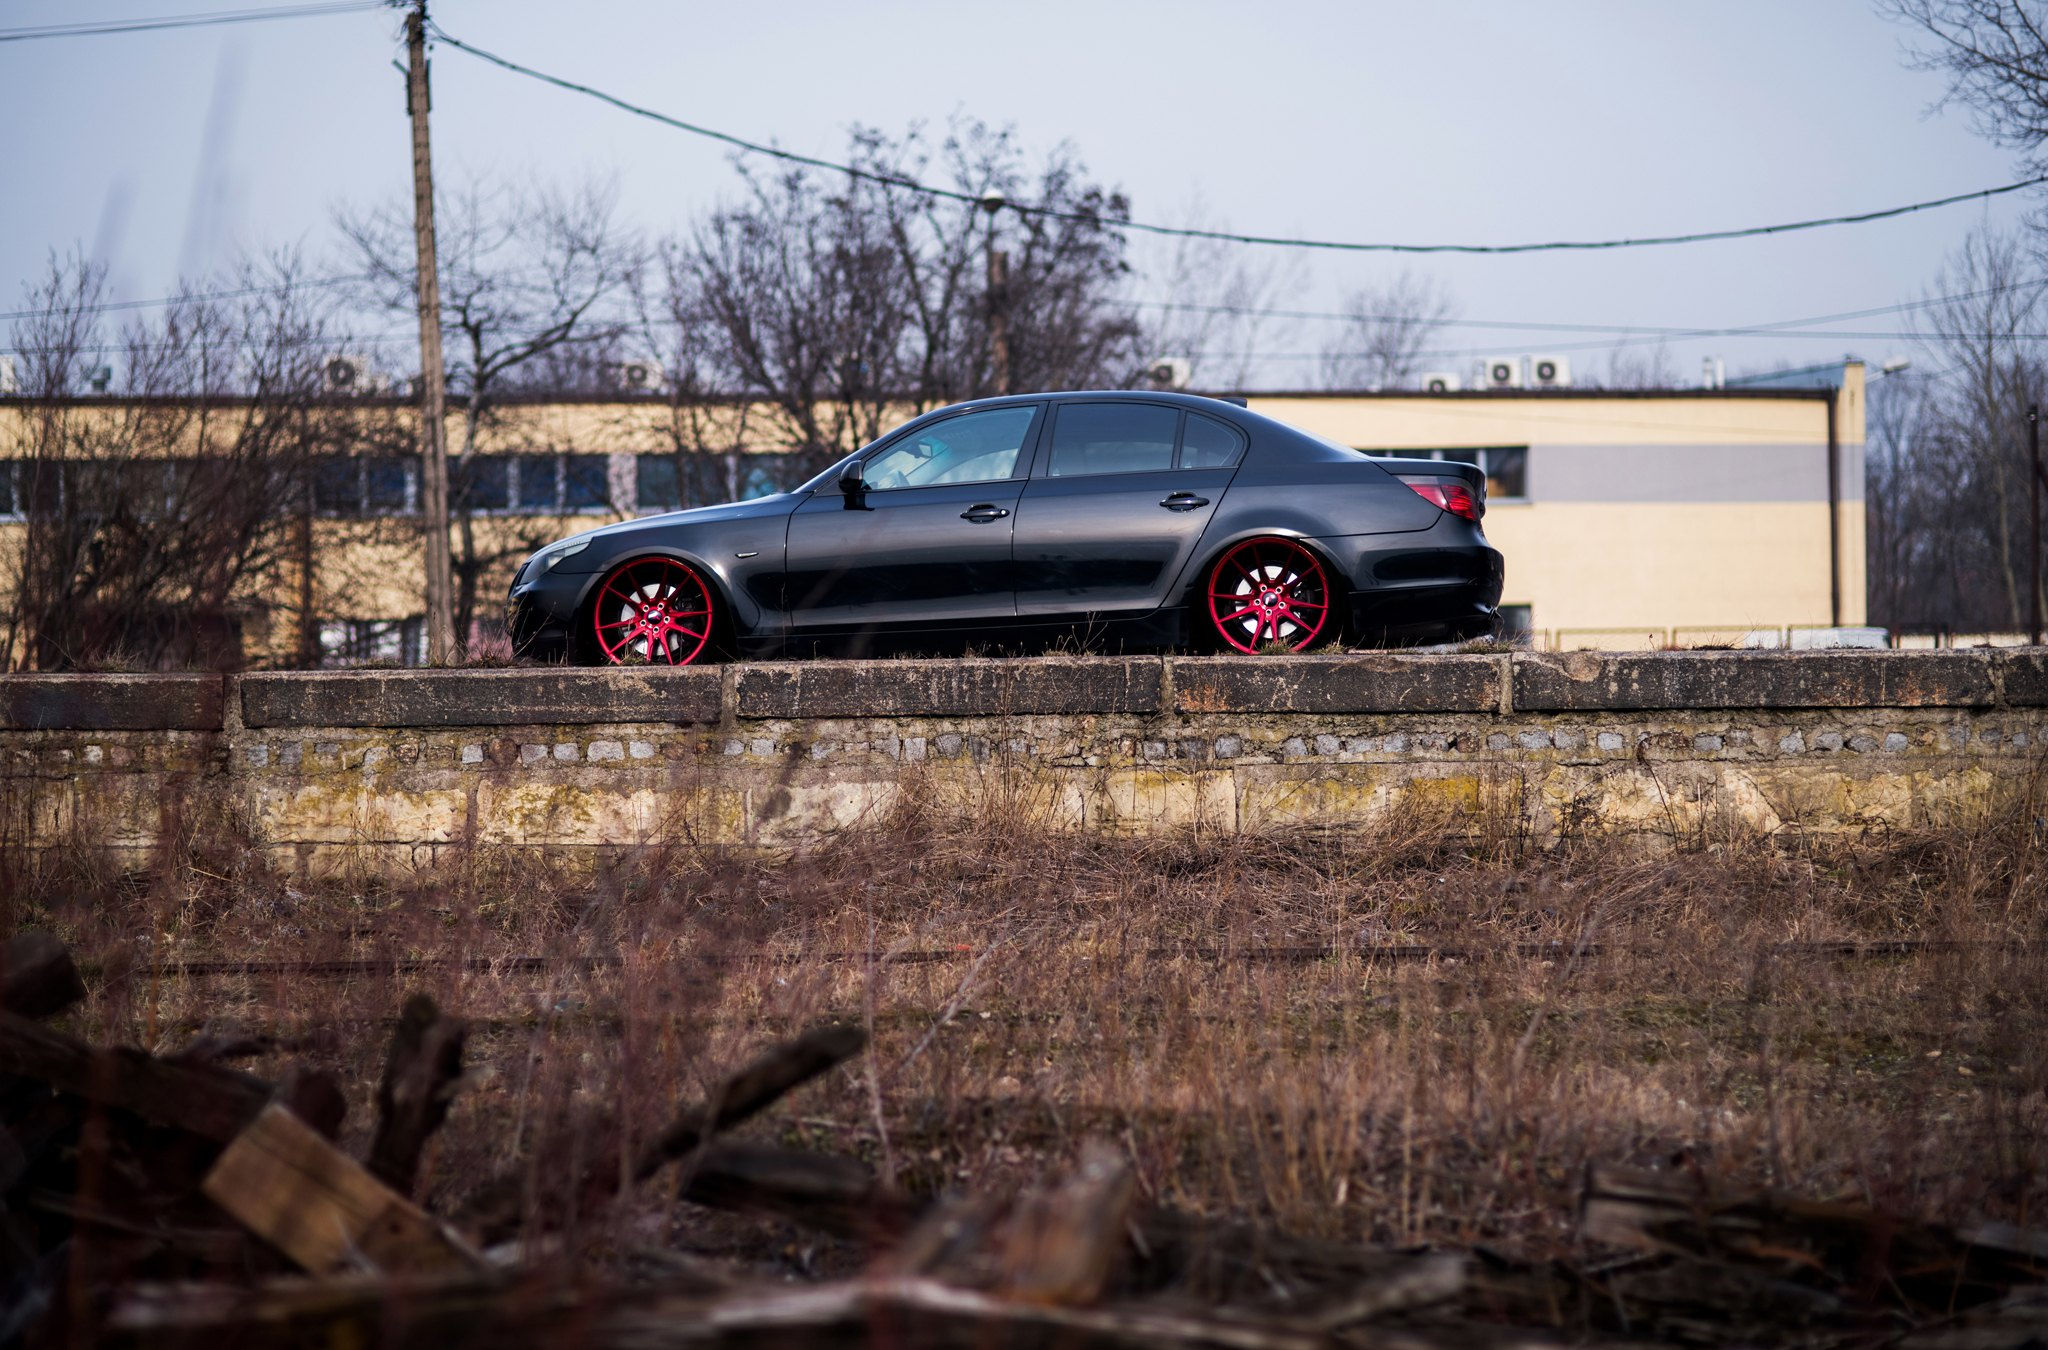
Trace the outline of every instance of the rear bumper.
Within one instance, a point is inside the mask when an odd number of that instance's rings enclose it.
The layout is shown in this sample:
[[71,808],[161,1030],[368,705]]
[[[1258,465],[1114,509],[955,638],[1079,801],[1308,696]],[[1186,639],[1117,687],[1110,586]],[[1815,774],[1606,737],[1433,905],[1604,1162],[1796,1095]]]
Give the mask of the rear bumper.
[[[1504,580],[1503,555],[1486,544],[1476,530],[1466,528],[1356,541],[1369,544],[1340,559],[1350,576],[1350,633],[1357,642],[1395,645],[1459,640],[1493,633]],[[1389,547],[1390,538],[1403,541]]]

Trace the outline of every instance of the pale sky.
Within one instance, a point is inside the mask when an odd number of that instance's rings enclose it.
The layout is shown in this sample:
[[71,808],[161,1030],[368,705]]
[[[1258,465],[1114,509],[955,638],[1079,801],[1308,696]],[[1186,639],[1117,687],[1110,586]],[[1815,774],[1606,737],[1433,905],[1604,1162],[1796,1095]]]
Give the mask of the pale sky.
[[[1435,0],[1426,4],[1097,0],[1004,5],[790,0],[752,4],[440,0],[433,13],[449,32],[514,59],[715,128],[836,159],[852,122],[893,130],[960,112],[1015,126],[1035,152],[1068,140],[1098,180],[1126,190],[1137,218],[1182,224],[1193,201],[1234,230],[1337,238],[1490,242],[1675,233],[1847,213],[2000,185],[2021,175],[1954,110],[1929,114],[1940,81],[1901,64],[1902,33],[1861,0],[1544,0]],[[398,14],[374,12],[166,32],[0,44],[0,119],[9,143],[0,207],[2,309],[52,250],[78,246],[105,259],[120,297],[163,295],[179,274],[219,266],[238,247],[292,243],[333,258],[332,208],[405,194],[409,179]],[[2016,196],[1896,220],[1776,238],[1593,254],[1403,260],[1314,255],[1292,306],[1333,309],[1349,289],[1408,265],[1441,279],[1467,319],[1699,327],[1750,325],[1893,304],[1923,294],[1946,253],[1978,222],[2017,223],[2039,198]],[[651,232],[677,230],[736,189],[727,150],[442,49],[433,64],[437,169],[558,180],[617,175],[626,215]],[[1696,381],[1702,355],[1723,355],[1730,369],[1912,353],[1900,338],[1722,338],[1669,345],[1678,381]],[[266,0],[0,0],[0,28],[259,6]],[[1604,368],[1603,338],[1459,329],[1437,344],[1473,354],[1566,351],[1582,371]],[[1268,345],[1264,369],[1307,376],[1323,329],[1307,324]],[[1890,317],[1820,326],[1871,334],[1905,327]]]

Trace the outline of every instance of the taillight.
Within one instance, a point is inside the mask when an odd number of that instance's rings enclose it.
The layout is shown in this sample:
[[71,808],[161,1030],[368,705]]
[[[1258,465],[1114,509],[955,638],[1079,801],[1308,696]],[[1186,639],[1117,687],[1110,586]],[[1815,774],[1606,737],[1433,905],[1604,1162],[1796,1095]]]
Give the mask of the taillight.
[[1462,482],[1448,482],[1436,479],[1402,477],[1402,481],[1418,494],[1441,509],[1477,524],[1482,512],[1482,505],[1469,486]]

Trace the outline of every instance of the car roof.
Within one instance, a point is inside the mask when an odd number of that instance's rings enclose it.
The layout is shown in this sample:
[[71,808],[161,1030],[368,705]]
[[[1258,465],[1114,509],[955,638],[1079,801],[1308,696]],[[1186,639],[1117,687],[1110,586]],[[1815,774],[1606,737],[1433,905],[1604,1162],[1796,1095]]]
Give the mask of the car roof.
[[1044,391],[988,397],[949,405],[932,411],[947,412],[1055,400],[1064,402],[1087,401],[1144,401],[1176,405],[1213,412],[1223,408],[1242,412],[1247,406],[1243,400],[1175,391],[1139,389],[1110,389],[1106,390],[1082,390]]

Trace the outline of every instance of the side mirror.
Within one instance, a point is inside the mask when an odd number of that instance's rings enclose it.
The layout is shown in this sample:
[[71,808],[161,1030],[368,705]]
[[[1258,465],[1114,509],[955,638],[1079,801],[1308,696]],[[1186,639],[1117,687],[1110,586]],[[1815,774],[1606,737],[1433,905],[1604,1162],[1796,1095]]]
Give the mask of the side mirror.
[[840,491],[848,499],[849,505],[864,492],[865,488],[862,476],[862,464],[855,460],[843,469],[838,480]]

